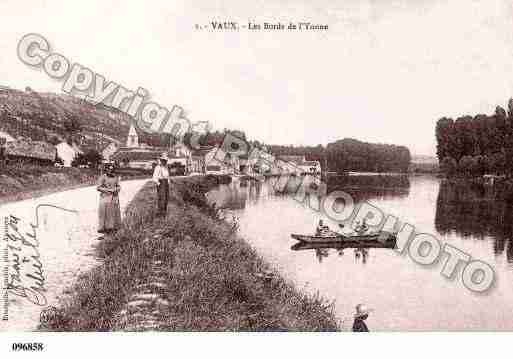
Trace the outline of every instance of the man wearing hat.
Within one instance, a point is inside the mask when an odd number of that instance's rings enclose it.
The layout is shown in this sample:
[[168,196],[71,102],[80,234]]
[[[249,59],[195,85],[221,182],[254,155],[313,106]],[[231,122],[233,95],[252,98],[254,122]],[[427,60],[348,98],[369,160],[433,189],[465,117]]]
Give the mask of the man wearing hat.
[[153,181],[157,184],[158,204],[158,216],[165,216],[167,213],[167,206],[169,198],[169,171],[167,166],[168,158],[167,153],[163,153],[159,158],[159,164],[155,167],[153,175]]
[[353,329],[352,327],[353,332],[369,332],[367,325],[365,324],[365,320],[368,318],[369,314],[372,310],[373,309],[369,309],[366,305],[362,304],[358,304],[356,307],[356,312],[354,316],[355,320],[354,318]]

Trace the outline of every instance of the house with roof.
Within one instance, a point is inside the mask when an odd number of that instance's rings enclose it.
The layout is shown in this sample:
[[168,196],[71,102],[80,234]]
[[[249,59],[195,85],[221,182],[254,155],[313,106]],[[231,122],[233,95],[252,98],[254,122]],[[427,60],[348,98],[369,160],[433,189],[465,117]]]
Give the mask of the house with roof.
[[71,144],[65,141],[56,145],[57,155],[63,162],[64,167],[71,167],[71,165],[73,161],[78,154],[83,154],[83,152],[75,143],[71,143]]
[[239,169],[234,166],[238,166],[238,160],[234,159],[235,158],[218,147],[210,146],[204,146],[199,149],[193,151],[191,157],[192,159],[191,172],[204,174],[210,171],[217,172],[225,174],[236,173]]
[[125,146],[119,147],[117,149],[114,153],[109,156],[110,160],[118,163],[120,167],[132,168],[137,169],[152,170],[157,163],[157,160],[163,152],[168,152],[168,148],[151,146],[141,140],[141,135],[132,123],[128,132]]
[[305,156],[295,155],[282,155],[277,158],[287,164],[280,166],[286,169],[291,173],[302,174],[317,174],[321,173],[321,166],[319,161],[308,161]]
[[316,175],[321,173],[321,169],[320,162],[318,161],[308,161],[304,160],[306,161],[301,162],[298,167],[299,167],[302,174],[309,174]]
[[112,156],[118,151],[119,147],[117,143],[113,142],[112,141],[109,145],[102,150],[102,156],[105,161],[110,161]]

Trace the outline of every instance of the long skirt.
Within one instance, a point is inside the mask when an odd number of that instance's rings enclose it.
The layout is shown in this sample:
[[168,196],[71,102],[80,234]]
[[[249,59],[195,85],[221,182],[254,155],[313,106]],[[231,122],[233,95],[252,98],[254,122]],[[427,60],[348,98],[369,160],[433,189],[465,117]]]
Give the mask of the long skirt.
[[113,232],[119,229],[121,225],[121,214],[119,201],[119,197],[116,195],[102,194],[100,198],[99,211],[99,227],[98,232],[102,233],[106,233]]
[[169,183],[167,179],[161,179],[160,178],[157,192],[158,198],[158,214],[164,216],[166,215],[167,211],[167,207],[169,199]]

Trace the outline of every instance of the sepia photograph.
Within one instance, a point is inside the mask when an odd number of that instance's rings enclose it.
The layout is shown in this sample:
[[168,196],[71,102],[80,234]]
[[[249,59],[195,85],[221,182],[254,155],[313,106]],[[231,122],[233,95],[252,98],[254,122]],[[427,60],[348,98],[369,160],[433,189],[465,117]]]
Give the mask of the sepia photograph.
[[454,355],[477,355],[481,338],[506,345],[513,329],[513,3],[509,0],[268,0],[120,1],[0,0],[0,228],[1,298],[0,343],[8,356],[23,352],[72,354],[76,352],[123,356],[167,353],[166,345],[176,345],[174,355],[239,357],[243,355],[310,357],[314,355],[395,356],[404,341],[421,355],[403,351],[400,356],[422,355],[441,347],[455,349]]

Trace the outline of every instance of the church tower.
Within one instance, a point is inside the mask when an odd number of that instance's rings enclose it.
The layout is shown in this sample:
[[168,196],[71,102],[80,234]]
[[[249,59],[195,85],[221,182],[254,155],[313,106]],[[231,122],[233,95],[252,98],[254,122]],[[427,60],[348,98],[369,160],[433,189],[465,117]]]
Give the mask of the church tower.
[[138,135],[133,124],[131,124],[128,135],[127,140],[126,146],[130,148],[135,148],[139,147],[139,144]]

